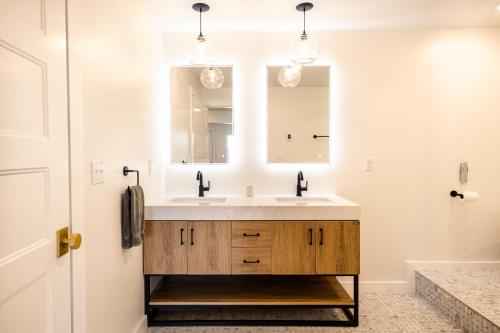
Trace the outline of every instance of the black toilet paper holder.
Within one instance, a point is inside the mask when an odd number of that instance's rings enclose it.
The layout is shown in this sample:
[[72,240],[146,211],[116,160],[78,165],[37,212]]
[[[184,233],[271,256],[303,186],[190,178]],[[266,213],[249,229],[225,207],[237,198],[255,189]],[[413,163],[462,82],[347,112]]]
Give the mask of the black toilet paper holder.
[[458,193],[458,192],[454,190],[450,192],[450,196],[454,198],[457,197],[461,197],[459,198],[464,199],[464,195],[460,193]]

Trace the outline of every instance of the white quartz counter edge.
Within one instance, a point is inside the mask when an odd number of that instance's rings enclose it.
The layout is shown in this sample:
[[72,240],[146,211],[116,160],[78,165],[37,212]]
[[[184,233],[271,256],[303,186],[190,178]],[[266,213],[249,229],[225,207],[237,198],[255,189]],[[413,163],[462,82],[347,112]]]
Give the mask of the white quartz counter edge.
[[268,196],[246,197],[224,196],[227,200],[223,203],[176,203],[172,202],[172,198],[166,198],[162,201],[149,203],[146,204],[145,215],[145,220],[291,220],[360,220],[361,214],[361,207],[357,204],[346,199],[336,196],[327,196],[330,202],[277,202],[274,197]]

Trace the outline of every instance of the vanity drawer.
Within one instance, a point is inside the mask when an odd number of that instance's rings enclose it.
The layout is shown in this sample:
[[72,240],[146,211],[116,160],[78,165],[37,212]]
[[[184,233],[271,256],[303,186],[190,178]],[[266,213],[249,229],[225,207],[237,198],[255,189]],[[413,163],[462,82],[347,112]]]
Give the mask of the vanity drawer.
[[232,247],[234,248],[241,247],[245,248],[258,247],[271,247],[272,231],[272,222],[265,222],[257,221],[253,222],[245,221],[232,221]]
[[271,248],[232,248],[232,275],[243,274],[271,274],[272,270],[271,260]]

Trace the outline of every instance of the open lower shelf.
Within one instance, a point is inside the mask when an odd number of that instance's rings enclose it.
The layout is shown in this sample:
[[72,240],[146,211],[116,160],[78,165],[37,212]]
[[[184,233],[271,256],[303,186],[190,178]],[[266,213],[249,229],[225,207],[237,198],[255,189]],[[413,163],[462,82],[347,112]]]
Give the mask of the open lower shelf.
[[149,302],[149,306],[215,306],[219,305],[230,306],[354,306],[354,302],[335,277],[323,277],[313,276],[309,277],[265,276],[239,277],[234,276],[214,277],[202,277],[185,276],[181,277],[164,277],[151,296]]

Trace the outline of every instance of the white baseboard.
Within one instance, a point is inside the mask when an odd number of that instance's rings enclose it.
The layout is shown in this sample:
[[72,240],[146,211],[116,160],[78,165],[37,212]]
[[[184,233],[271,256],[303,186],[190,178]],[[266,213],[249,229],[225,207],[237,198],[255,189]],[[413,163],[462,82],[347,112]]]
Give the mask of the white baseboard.
[[148,316],[144,315],[140,317],[136,324],[134,329],[133,329],[132,333],[142,333],[146,332],[147,326],[147,317]]
[[447,269],[460,271],[483,270],[500,270],[500,261],[477,261],[473,262],[461,261],[425,261],[407,260],[407,279],[406,284],[409,292],[415,292],[415,271],[419,269]]
[[[368,293],[406,293],[408,290],[407,281],[359,281],[359,294]],[[353,284],[352,278],[339,277],[338,279],[350,295],[352,296]]]

